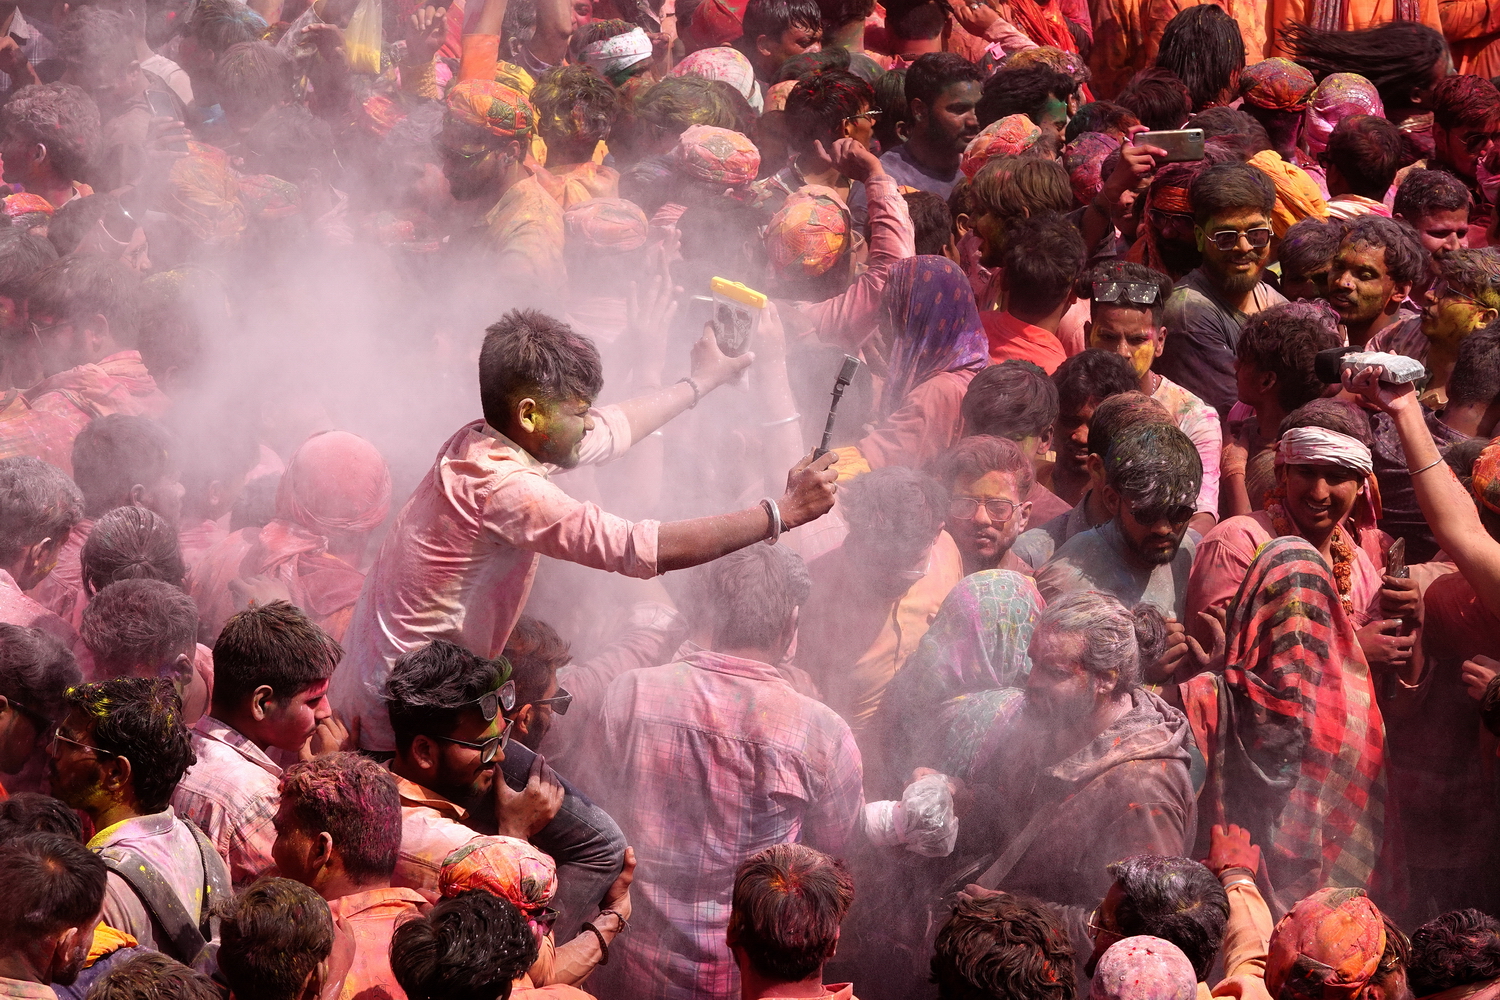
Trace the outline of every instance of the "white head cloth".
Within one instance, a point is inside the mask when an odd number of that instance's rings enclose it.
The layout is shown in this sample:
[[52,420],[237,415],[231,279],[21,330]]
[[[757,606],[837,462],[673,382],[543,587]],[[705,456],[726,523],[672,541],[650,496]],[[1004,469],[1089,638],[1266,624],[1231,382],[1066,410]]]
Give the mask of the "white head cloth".
[[1352,469],[1366,476],[1373,474],[1373,458],[1371,449],[1354,437],[1321,427],[1295,427],[1282,435],[1277,444],[1276,463],[1284,465],[1329,465]]
[[652,42],[643,29],[637,26],[628,32],[605,39],[585,47],[582,52],[584,60],[603,75],[609,75],[631,67],[650,58],[652,54]]

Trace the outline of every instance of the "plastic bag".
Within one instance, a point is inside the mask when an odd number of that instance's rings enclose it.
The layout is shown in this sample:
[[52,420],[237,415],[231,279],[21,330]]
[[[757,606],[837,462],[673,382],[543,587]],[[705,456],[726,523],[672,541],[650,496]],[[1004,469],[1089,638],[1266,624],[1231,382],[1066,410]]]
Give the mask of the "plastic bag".
[[871,843],[877,846],[905,845],[908,850],[926,857],[945,857],[951,853],[956,843],[958,825],[947,777],[941,774],[929,774],[907,786],[900,801],[886,800],[867,803],[865,807],[866,832]]
[[352,72],[373,75],[379,75],[383,40],[382,12],[379,0],[360,0],[344,33],[347,62]]

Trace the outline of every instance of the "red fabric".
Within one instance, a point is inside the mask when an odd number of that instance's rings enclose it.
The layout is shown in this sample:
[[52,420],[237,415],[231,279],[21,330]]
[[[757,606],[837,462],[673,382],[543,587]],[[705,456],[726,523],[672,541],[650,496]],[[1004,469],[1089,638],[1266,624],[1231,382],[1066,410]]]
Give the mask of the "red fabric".
[[1071,53],[1078,53],[1078,48],[1057,3],[1052,2],[1042,5],[1033,0],[1011,0],[1011,22],[1039,46],[1049,46]]
[[1012,358],[1030,361],[1042,367],[1050,376],[1068,356],[1056,335],[1042,328],[1023,322],[1005,311],[992,311],[981,312],[981,318],[990,346],[990,360],[993,365]]

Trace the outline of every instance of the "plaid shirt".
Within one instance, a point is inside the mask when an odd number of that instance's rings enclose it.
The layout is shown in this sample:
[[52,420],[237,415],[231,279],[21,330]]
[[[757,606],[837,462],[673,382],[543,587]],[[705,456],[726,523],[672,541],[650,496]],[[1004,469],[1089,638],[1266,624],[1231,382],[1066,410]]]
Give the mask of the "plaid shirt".
[[724,942],[735,868],[752,854],[778,843],[804,842],[837,855],[856,832],[863,806],[861,759],[848,726],[832,709],[795,691],[769,664],[698,650],[669,665],[627,672],[610,685],[601,718],[603,751],[596,775],[600,795],[636,850],[639,862],[630,934],[620,939],[620,977],[635,998],[737,998],[739,977]]
[[257,745],[228,725],[207,715],[199,720],[191,733],[191,744],[198,758],[174,790],[171,801],[179,816],[196,824],[205,832],[228,867],[233,886],[246,885],[274,868],[271,851],[276,837],[273,821],[279,805],[279,786],[282,770]]

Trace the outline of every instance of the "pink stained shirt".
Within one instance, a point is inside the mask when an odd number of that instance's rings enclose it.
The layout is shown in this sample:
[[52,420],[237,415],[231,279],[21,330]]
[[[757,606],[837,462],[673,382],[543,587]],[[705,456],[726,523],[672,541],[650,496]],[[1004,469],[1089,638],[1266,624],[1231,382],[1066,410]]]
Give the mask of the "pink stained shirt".
[[279,804],[279,787],[282,770],[266,753],[237,730],[209,715],[198,719],[190,738],[197,760],[182,777],[170,800],[177,815],[196,824],[208,837],[228,866],[233,886],[244,886],[275,868],[271,850],[277,836],[273,824]]
[[343,918],[355,943],[354,960],[338,995],[338,1000],[406,1000],[406,994],[395,979],[390,962],[391,939],[400,924],[419,915],[428,900],[412,888],[386,887],[357,892],[329,901],[329,909],[335,920]]
[[402,814],[402,834],[397,863],[392,878],[393,885],[437,895],[443,863],[450,854],[481,834],[465,824],[469,811],[440,795],[392,772],[398,788]]
[[914,388],[893,413],[873,426],[869,433],[857,443],[859,450],[873,470],[893,464],[919,468],[957,443],[962,433],[961,404],[969,384],[977,373],[977,368],[937,374]]
[[1192,393],[1163,376],[1157,376],[1159,382],[1151,397],[1165,408],[1179,427],[1192,441],[1200,457],[1202,466],[1202,480],[1195,510],[1218,516],[1220,472],[1223,442],[1223,432],[1217,412]]
[[0,623],[9,624],[38,630],[47,633],[75,651],[82,646],[75,629],[65,620],[20,590],[14,579],[7,571],[0,569]]
[[[396,519],[367,578],[344,639],[345,658],[331,680],[329,699],[347,722],[357,717],[365,749],[394,750],[394,738],[384,704],[383,686],[393,662],[404,653],[439,637],[453,641],[487,658],[499,655],[528,597],[541,555],[640,578],[657,575],[657,521],[632,522],[571,497],[547,478],[555,468],[542,463],[481,420],[464,426],[443,446],[431,471],[422,479]],[[590,410],[595,423],[580,449],[580,464],[603,462],[622,454],[632,443],[629,422],[617,405]]]

